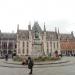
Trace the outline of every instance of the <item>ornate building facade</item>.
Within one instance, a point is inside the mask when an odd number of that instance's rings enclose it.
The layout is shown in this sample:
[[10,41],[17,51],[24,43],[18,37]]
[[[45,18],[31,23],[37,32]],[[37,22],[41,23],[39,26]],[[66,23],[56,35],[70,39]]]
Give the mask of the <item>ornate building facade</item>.
[[28,30],[23,30],[19,29],[19,24],[17,28],[17,33],[2,33],[0,30],[0,56],[4,56],[5,54],[9,54],[10,56],[14,53],[16,53],[16,55],[21,56],[25,56],[29,55],[32,56],[38,56],[36,57],[40,56],[43,56],[54,55],[55,52],[58,51],[58,54],[67,55],[74,55],[75,57],[75,38],[73,34],[73,32],[72,32],[69,34],[61,34],[58,29],[58,32],[56,28],[55,27],[55,31],[47,31],[44,23],[44,29],[42,30],[38,23],[39,22],[34,22],[34,24],[32,28],[31,29],[31,25],[28,25]]
[[46,55],[46,56],[50,55],[54,55],[52,54],[56,51],[58,51],[59,54],[60,52],[60,37],[58,35],[60,34],[56,32],[56,29],[53,33],[53,31],[46,31],[45,24],[44,26],[44,30],[42,30],[38,23],[39,22],[34,22],[34,25],[31,29],[31,25],[28,25],[28,30],[20,30],[18,25],[17,34],[17,55],[20,55],[18,56],[22,55],[26,56],[24,55],[38,56]]

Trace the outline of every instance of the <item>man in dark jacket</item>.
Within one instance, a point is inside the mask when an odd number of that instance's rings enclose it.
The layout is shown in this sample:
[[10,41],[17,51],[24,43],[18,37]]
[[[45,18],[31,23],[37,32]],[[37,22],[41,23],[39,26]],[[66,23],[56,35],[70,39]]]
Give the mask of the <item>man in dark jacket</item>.
[[33,64],[34,64],[32,59],[30,58],[32,57],[28,57],[28,67],[30,70],[29,74],[32,74],[33,68]]
[[8,61],[8,54],[5,55],[5,60]]

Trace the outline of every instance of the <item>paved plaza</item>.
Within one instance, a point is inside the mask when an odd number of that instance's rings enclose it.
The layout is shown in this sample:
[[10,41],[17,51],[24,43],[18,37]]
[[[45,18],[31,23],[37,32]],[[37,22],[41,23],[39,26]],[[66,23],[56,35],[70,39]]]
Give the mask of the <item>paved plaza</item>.
[[[63,57],[62,60],[66,60],[70,62],[58,64],[54,64],[42,65],[35,65],[33,69],[33,75],[75,75],[75,57]],[[27,66],[24,66],[16,64],[10,64],[8,63],[12,61],[10,59],[9,61],[5,63],[4,61],[6,61],[4,59],[0,59],[0,75],[28,75],[29,70],[28,70]]]

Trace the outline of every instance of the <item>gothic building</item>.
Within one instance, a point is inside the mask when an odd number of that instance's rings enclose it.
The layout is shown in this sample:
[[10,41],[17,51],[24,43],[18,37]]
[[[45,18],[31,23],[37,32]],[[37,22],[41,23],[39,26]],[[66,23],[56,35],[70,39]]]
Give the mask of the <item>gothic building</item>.
[[58,51],[58,54],[67,55],[71,55],[75,56],[75,38],[73,34],[73,32],[72,32],[69,34],[63,34],[59,32],[59,28],[58,30],[58,32],[56,28],[55,27],[55,31],[47,31],[44,23],[44,29],[42,30],[38,23],[39,22],[34,22],[34,24],[32,28],[31,25],[28,25],[28,30],[23,30],[19,29],[19,24],[17,28],[17,33],[2,33],[0,30],[0,56],[5,56],[5,54],[9,54],[10,57],[13,53],[16,53],[16,55],[21,56],[29,56],[27,55],[34,56],[38,56],[36,57],[41,56],[45,56],[54,55],[55,52]]
[[10,57],[12,54],[12,53],[16,53],[16,33],[2,33],[0,30],[0,56],[4,56],[5,54],[9,54]]
[[28,30],[20,30],[18,25],[17,32],[17,55],[22,56],[23,54],[23,56],[27,55],[36,56],[41,56],[46,55],[46,56],[50,55],[54,55],[52,54],[56,51],[58,51],[59,54],[60,52],[60,40],[59,31],[57,34],[56,28],[54,32],[52,31],[46,31],[45,24],[44,26],[44,30],[42,30],[38,23],[39,22],[34,22],[34,25],[31,29],[31,25],[28,25]]

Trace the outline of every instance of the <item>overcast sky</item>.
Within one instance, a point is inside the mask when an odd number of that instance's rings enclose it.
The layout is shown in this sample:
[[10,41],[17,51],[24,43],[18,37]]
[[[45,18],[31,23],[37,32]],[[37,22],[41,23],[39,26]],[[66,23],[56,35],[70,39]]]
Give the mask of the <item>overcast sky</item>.
[[74,31],[75,34],[75,0],[0,0],[0,28],[2,32],[12,32],[12,31],[16,32],[17,26],[18,23],[20,25],[20,29],[27,29],[29,22],[31,22],[32,27],[34,23],[34,21],[38,21],[39,24],[42,28],[43,29],[44,22],[45,22],[47,30],[51,30],[51,31],[53,30],[54,32],[55,27],[59,28],[60,32],[67,33],[71,33],[69,32]]

